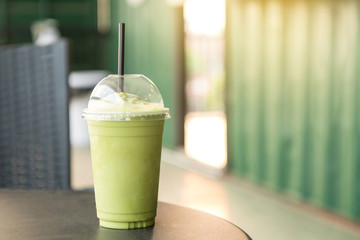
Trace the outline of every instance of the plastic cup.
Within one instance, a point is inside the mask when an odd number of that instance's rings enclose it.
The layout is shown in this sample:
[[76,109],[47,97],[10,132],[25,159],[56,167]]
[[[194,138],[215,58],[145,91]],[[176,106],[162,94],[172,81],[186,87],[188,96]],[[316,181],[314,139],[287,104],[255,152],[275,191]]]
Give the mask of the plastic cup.
[[[161,95],[156,86],[147,78],[142,75],[110,75],[97,84],[90,97],[88,108],[83,110],[83,117],[87,120],[89,131],[97,215],[100,220],[100,226],[115,229],[125,229],[142,228],[154,225],[157,205],[159,176],[164,120],[170,117],[168,108],[164,108]],[[119,92],[120,84],[124,92]]]

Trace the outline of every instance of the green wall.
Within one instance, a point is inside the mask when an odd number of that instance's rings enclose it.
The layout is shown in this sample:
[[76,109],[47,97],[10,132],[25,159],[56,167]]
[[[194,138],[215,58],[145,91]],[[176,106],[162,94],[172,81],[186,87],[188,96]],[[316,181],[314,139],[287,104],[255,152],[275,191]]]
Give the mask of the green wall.
[[184,74],[183,21],[182,8],[169,5],[166,0],[146,0],[139,6],[135,7],[128,5],[126,0],[109,0],[111,16],[111,24],[109,33],[99,33],[97,27],[97,0],[75,0],[71,1],[59,0],[0,0],[0,44],[9,44],[31,42],[30,26],[35,21],[47,18],[55,18],[58,22],[61,35],[69,41],[69,49],[70,71],[79,70],[108,69],[113,73],[117,73],[117,58],[118,22],[126,22],[126,42],[125,73],[140,73],[150,78],[159,88],[163,96],[165,105],[170,108],[172,118],[166,121],[164,137],[164,145],[168,147],[174,147],[182,145],[183,137],[183,91]]
[[181,128],[183,120],[180,109],[181,90],[184,86],[180,86],[183,69],[183,29],[182,8],[170,6],[165,0],[147,0],[141,5],[136,7],[130,6],[124,1],[111,1],[111,30],[106,51],[106,65],[112,72],[117,73],[118,24],[120,22],[126,23],[125,56],[125,74],[139,73],[149,77],[158,87],[164,99],[165,106],[170,108],[172,118],[166,121],[164,133],[164,145],[168,147],[174,147],[180,142]]
[[97,57],[103,55],[103,41],[107,37],[98,33],[97,26],[97,0],[73,0],[71,1],[59,0],[0,0],[0,44],[9,44],[28,43],[32,42],[32,38],[30,28],[35,21],[51,18],[57,20],[61,36],[67,39],[69,43],[70,67],[70,71],[77,70],[101,69],[105,67],[101,58]]
[[330,209],[360,221],[360,107],[360,67],[360,2],[355,0],[334,1],[326,0],[261,1],[257,0],[229,0],[227,4],[227,71],[228,91],[229,167],[231,171],[268,187],[322,207]]

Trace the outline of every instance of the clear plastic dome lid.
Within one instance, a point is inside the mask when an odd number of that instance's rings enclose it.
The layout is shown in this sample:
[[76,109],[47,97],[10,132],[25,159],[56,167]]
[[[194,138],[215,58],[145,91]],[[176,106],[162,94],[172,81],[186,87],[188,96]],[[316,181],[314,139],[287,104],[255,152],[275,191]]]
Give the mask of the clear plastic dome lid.
[[141,121],[148,120],[161,120],[170,118],[169,109],[164,107],[162,96],[155,84],[148,78],[142,75],[135,75],[109,75],[98,83],[93,90],[89,100],[88,107],[83,112],[83,117],[88,120],[124,121],[137,120]]

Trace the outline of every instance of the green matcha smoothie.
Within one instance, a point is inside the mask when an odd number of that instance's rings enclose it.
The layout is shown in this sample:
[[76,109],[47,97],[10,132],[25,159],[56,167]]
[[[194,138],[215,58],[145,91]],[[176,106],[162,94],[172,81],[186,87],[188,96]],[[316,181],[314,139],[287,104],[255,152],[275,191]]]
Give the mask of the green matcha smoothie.
[[[163,129],[165,120],[169,118],[168,109],[164,108],[161,96],[157,89],[150,80],[141,75],[125,75],[124,92],[118,92],[118,88],[114,87],[119,79],[119,75],[111,75],[99,83],[95,88],[90,99],[88,108],[84,110],[83,116],[87,119],[89,130],[97,215],[100,220],[100,226],[108,228],[123,229],[141,228],[154,225],[156,213]],[[139,79],[144,82],[139,85]],[[133,88],[134,83],[137,87]]]

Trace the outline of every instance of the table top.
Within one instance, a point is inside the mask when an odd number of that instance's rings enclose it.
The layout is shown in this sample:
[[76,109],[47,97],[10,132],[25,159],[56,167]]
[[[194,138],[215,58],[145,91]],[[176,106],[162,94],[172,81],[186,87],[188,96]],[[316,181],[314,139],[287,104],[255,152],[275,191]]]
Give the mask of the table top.
[[25,240],[46,240],[79,239],[102,240],[122,239],[129,240],[137,239],[166,240],[170,239],[174,240],[209,239],[228,239],[240,240],[251,239],[246,233],[236,226],[225,220],[203,212],[166,203],[159,201],[157,212],[157,216],[155,222],[155,226],[143,229],[123,230],[117,230],[107,229],[100,227],[96,215],[94,195],[92,192],[61,191],[39,190],[18,190],[0,189],[0,239]]

